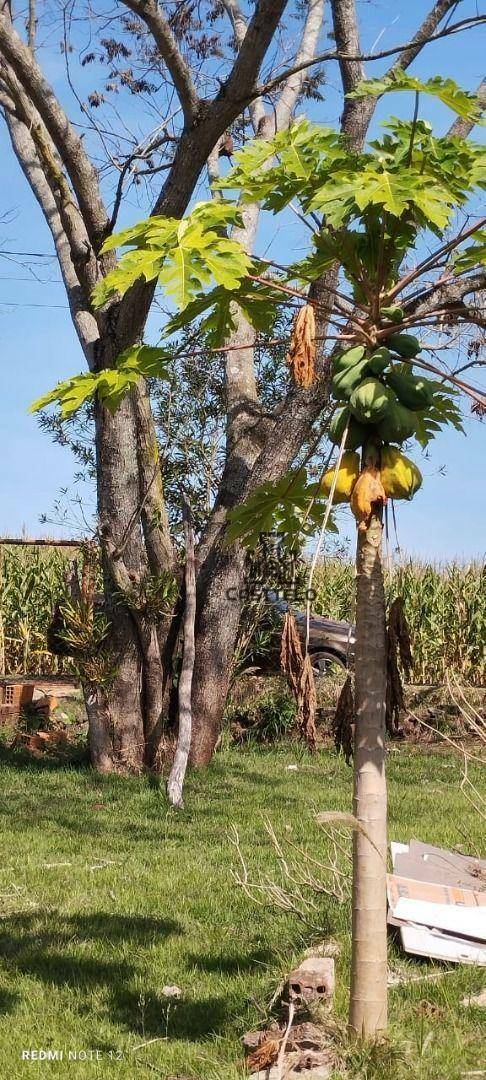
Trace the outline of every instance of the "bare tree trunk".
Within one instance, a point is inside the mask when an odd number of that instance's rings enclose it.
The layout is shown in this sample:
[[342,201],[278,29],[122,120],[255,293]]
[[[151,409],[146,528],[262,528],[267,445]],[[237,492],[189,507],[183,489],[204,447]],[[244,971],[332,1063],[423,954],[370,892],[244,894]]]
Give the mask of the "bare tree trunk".
[[184,643],[182,665],[179,683],[179,725],[177,745],[174,760],[167,784],[167,793],[172,806],[183,808],[183,788],[191,744],[192,726],[192,685],[195,656],[196,579],[193,523],[189,505],[185,501],[183,509],[186,556],[184,631]]
[[244,552],[237,546],[221,550],[218,543],[210,552],[203,571],[198,576],[198,611],[196,623],[196,661],[194,673],[193,706],[193,724],[191,754],[191,764],[197,767],[207,765],[211,759],[218,740],[232,672],[232,662],[241,613],[241,589],[243,584],[245,559]]
[[93,684],[83,686],[86,709],[89,719],[88,743],[91,762],[92,766],[99,772],[113,772],[117,767],[116,757],[114,751],[111,717],[106,694],[100,687]]
[[[144,563],[141,532],[138,519],[134,525],[133,516],[139,503],[139,481],[136,446],[136,428],[131,398],[126,397],[114,415],[102,406],[96,405],[96,444],[99,518],[102,536],[108,522],[110,535],[115,545],[123,549],[123,561],[129,572],[139,575]],[[106,610],[112,629],[112,647],[116,665],[115,676],[106,694],[106,707],[110,716],[114,763],[119,767],[138,771],[142,768],[144,753],[144,724],[141,695],[142,673],[141,643],[135,622],[121,598],[104,550],[103,554]],[[93,765],[97,765],[94,741],[90,740]],[[87,702],[90,727],[93,718],[88,700]]]
[[385,772],[386,643],[385,600],[381,557],[382,529],[381,516],[374,515],[367,530],[358,529],[357,554],[356,656],[356,716],[354,766],[354,814],[368,835],[355,831],[353,845],[353,901],[351,990],[349,1020],[350,1029],[361,1037],[372,1037],[387,1027],[387,934],[386,911],[387,803]]

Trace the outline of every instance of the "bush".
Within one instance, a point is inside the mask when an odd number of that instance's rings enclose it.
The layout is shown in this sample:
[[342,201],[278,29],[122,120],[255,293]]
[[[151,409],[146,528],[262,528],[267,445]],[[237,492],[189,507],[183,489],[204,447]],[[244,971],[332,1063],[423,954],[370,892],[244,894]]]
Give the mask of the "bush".
[[255,742],[262,744],[271,744],[292,735],[296,714],[296,704],[288,690],[280,685],[271,685],[255,695],[229,704],[226,714],[226,722],[233,741],[238,743]]

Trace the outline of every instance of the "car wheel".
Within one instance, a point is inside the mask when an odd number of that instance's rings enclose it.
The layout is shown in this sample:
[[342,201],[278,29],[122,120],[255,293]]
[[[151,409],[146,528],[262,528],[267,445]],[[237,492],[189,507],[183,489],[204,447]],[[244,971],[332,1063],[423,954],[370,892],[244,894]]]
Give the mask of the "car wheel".
[[339,668],[345,668],[345,664],[337,657],[322,656],[318,657],[312,658],[312,666],[315,677],[322,677],[331,674],[333,667],[336,666]]

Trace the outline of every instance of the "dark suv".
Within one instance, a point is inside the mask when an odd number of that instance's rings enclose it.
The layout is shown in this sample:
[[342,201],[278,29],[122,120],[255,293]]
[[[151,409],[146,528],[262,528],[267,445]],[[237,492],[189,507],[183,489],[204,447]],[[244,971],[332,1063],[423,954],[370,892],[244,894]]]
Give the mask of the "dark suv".
[[[354,662],[355,648],[355,629],[353,625],[344,621],[338,621],[311,614],[309,626],[309,650],[315,674],[325,674],[331,663],[336,662],[346,668],[352,667]],[[298,610],[296,617],[301,639],[304,645],[306,634],[306,613]]]
[[[309,651],[316,675],[325,675],[331,664],[336,663],[345,668],[353,667],[355,651],[355,627],[346,621],[338,621],[310,613]],[[274,598],[270,594],[267,598],[271,602],[263,625],[272,628],[270,648],[267,643],[264,650],[260,650],[256,640],[248,658],[252,669],[268,674],[277,674],[280,670],[280,641],[282,622],[288,607],[287,601]],[[306,610],[296,610],[295,615],[303,648],[305,644],[306,632]]]

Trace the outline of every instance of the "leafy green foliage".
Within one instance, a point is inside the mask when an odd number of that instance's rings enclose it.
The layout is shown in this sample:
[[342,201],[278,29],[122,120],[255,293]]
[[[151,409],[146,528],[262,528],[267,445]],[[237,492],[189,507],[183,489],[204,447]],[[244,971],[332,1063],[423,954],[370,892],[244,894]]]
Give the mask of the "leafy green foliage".
[[141,376],[168,379],[167,366],[171,358],[167,350],[155,347],[140,345],[126,350],[118,359],[117,367],[110,369],[103,369],[97,373],[81,373],[57,384],[54,389],[35,401],[30,408],[29,412],[36,412],[54,404],[59,404],[62,418],[66,419],[73,415],[81,406],[97,395],[109,410],[114,412],[125,395]]
[[[241,505],[232,509],[228,515],[229,524],[225,536],[225,543],[228,545],[239,539],[246,548],[254,549],[260,541],[262,534],[274,533],[278,535],[282,546],[290,550],[298,549],[303,536],[312,535],[323,520],[327,498],[320,493],[318,484],[308,484],[306,468],[302,468],[287,474],[275,483],[270,481],[260,485],[250,497]],[[338,531],[330,518],[328,525],[329,531]]]
[[415,438],[424,449],[441,428],[450,424],[459,432],[464,433],[464,429],[461,414],[457,402],[458,394],[454,389],[447,386],[442,381],[428,380],[434,392],[432,404],[425,410],[415,413],[416,423]]
[[474,235],[473,242],[466,247],[453,253],[451,261],[455,272],[458,273],[469,270],[482,266],[486,266],[486,229],[479,229]]
[[219,286],[195,299],[169,321],[166,329],[167,335],[176,332],[199,319],[198,334],[203,336],[206,344],[211,347],[218,347],[224,344],[236,326],[237,308],[241,311],[256,331],[267,334],[273,331],[282,297],[282,293],[277,288],[247,279],[236,288],[232,290]]
[[[243,203],[258,201],[262,203],[263,208],[277,212],[285,207],[295,197],[302,198],[304,192],[310,192],[315,185],[317,177],[330,177],[332,170],[346,165],[349,155],[341,136],[330,128],[314,124],[302,118],[269,140],[256,139],[234,155],[237,164],[226,177],[219,180],[214,186],[218,189],[235,189],[239,191]],[[275,163],[263,172],[261,164],[275,158]]]
[[479,122],[481,118],[482,108],[477,96],[464,90],[452,79],[435,76],[425,82],[399,68],[383,78],[376,78],[362,81],[347,97],[354,100],[369,95],[379,97],[386,93],[400,91],[412,91],[434,96],[458,115],[467,120]]
[[93,302],[98,308],[118,294],[123,295],[138,280],[157,281],[181,310],[213,281],[229,290],[236,289],[249,270],[251,262],[239,243],[226,235],[227,225],[239,223],[240,217],[237,207],[229,202],[212,200],[198,204],[183,220],[155,216],[109,238],[104,244],[103,251],[129,246],[133,249],[123,254],[118,263],[93,290]]

